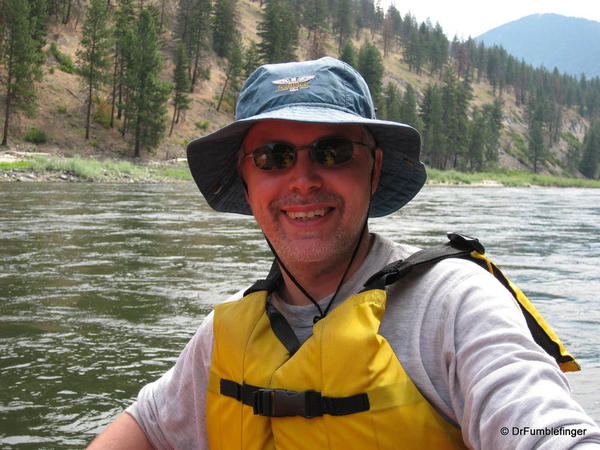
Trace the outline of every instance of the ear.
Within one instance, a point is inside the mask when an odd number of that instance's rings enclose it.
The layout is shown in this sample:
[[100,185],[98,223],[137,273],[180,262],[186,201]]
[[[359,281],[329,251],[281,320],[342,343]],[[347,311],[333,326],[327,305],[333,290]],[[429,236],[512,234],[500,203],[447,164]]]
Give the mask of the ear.
[[371,195],[373,195],[377,189],[381,173],[382,166],[383,162],[383,152],[379,147],[373,150],[374,159],[373,176],[371,190]]

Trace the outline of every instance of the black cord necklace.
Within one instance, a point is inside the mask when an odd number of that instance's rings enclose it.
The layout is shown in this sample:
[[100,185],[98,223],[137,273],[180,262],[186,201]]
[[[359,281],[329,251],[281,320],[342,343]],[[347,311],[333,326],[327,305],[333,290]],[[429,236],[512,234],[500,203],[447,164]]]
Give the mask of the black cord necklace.
[[324,311],[319,304],[314,298],[296,279],[287,268],[279,257],[269,239],[265,235],[265,238],[275,257],[280,266],[294,284],[318,310],[318,315],[313,317],[313,324],[318,322],[318,321],[326,316],[330,309],[330,308],[338,294],[350,268],[359,250],[367,226],[368,214],[363,224],[358,240],[351,257],[332,297],[326,306]]
[[353,262],[355,259],[367,227],[368,220],[372,197],[370,189],[372,188],[375,168],[375,155],[373,151],[373,164],[371,169],[369,187],[369,201],[366,216],[356,244],[351,257],[332,297],[329,301],[324,311],[319,304],[305,288],[300,284],[286,267],[283,262],[279,257],[269,239],[265,236],[265,238],[278,263],[283,270],[294,284],[318,310],[318,315],[314,316],[313,320],[313,324],[324,318],[328,313],[334,301],[337,296]]

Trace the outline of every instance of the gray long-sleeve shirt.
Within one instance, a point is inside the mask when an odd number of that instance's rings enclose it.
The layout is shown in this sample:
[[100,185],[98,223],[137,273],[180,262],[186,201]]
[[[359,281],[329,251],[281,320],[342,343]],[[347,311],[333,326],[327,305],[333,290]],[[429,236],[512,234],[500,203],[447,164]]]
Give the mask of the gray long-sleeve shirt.
[[[446,419],[460,426],[466,445],[471,448],[498,449],[559,449],[600,445],[600,429],[571,397],[568,382],[552,358],[543,352],[532,339],[516,301],[494,277],[473,263],[457,259],[441,261],[428,270],[415,270],[401,281],[387,288],[388,298],[380,333],[388,340],[407,373],[423,394]],[[142,388],[136,402],[126,410],[135,417],[155,448],[200,449],[208,448],[205,425],[205,404],[213,341],[211,312],[205,319],[172,368],[158,380]],[[357,292],[371,275],[392,261],[405,258],[415,251],[414,247],[396,244],[376,234],[374,244],[361,268],[342,287],[336,298],[337,303]],[[316,310],[313,305],[301,306],[287,305],[274,293],[271,302],[286,318],[302,342],[310,336]],[[319,301],[325,306],[329,297]]]

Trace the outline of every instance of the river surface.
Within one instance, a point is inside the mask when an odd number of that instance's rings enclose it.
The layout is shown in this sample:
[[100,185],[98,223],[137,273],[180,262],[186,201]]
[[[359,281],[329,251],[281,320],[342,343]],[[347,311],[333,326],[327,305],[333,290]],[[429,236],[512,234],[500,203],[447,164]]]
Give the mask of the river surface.
[[[192,184],[147,185],[131,184],[0,183],[0,448],[81,448],[135,398],[139,388],[167,371],[212,305],[267,273],[272,256],[251,218],[212,212]],[[600,417],[600,190],[543,188],[427,187],[408,206],[392,216],[371,221],[371,228],[396,240],[422,245],[444,242],[446,231],[458,231],[479,237],[489,254],[530,297],[583,366],[583,372],[568,375],[575,396],[597,422]]]

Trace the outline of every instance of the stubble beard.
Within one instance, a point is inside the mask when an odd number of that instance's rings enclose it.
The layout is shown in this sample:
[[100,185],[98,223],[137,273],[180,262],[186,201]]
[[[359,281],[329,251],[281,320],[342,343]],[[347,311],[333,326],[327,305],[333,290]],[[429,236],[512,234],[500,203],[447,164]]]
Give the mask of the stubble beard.
[[[364,216],[356,225],[353,221],[352,226],[337,227],[334,232],[324,236],[320,232],[308,233],[304,236],[293,239],[288,238],[282,226],[278,223],[272,236],[267,236],[277,253],[277,256],[291,272],[304,272],[308,270],[316,275],[320,275],[331,271],[335,271],[347,265],[357,244],[365,218]],[[298,203],[308,203],[322,201],[335,201],[338,211],[343,217],[344,209],[344,204],[342,200],[333,194],[326,194],[326,197],[315,198]],[[271,217],[277,217],[277,214],[282,214],[279,207],[280,204],[290,204],[289,198],[284,201],[276,201],[270,207]]]

